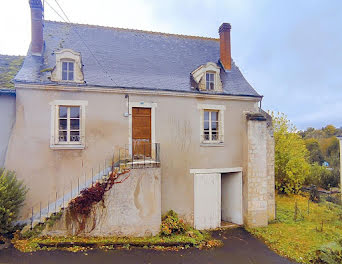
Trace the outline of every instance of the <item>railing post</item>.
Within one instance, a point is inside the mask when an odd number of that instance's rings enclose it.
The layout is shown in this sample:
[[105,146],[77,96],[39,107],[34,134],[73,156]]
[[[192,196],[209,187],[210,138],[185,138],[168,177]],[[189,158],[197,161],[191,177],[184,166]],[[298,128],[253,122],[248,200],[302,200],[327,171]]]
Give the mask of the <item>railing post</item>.
[[57,212],[57,191],[56,193],[55,206],[55,215]]
[[144,150],[144,167],[143,165],[144,169],[146,167],[145,164],[145,160],[146,152],[145,154],[146,148],[146,142],[143,142]]
[[31,231],[33,228],[33,208],[32,206],[31,219]]

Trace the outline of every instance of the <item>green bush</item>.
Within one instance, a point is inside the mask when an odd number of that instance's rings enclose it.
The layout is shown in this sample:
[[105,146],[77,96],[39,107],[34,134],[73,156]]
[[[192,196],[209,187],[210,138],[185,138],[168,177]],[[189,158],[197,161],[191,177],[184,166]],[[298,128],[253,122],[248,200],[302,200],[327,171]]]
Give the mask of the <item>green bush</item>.
[[0,234],[5,234],[14,231],[13,222],[17,219],[20,207],[22,206],[26,196],[27,190],[22,181],[17,180],[14,171],[7,171],[0,167]]
[[332,242],[327,244],[323,246],[318,250],[316,252],[316,257],[313,261],[313,263],[330,264],[338,264],[342,263],[342,240],[338,241],[340,242]]
[[169,236],[173,234],[184,234],[187,230],[188,229],[186,225],[182,219],[179,219],[178,214],[172,210],[171,210],[167,212],[167,214],[162,217],[161,231],[161,235],[165,236]]

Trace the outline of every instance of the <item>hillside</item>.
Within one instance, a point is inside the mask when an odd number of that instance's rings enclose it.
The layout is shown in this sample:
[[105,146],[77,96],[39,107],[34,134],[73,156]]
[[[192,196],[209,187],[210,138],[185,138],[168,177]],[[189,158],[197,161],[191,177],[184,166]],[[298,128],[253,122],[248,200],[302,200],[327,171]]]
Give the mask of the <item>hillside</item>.
[[17,56],[1,55],[0,53],[0,89],[13,89],[15,84],[11,83],[11,82],[19,70],[22,64],[25,57],[23,56]]

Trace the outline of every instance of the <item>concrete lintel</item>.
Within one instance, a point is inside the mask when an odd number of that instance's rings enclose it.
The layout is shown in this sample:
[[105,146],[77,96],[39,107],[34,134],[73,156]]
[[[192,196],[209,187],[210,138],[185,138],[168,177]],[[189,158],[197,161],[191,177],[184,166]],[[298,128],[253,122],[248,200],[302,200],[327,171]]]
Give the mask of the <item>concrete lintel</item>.
[[242,172],[242,167],[236,167],[232,168],[221,168],[203,169],[190,169],[190,173],[193,174],[203,174],[220,173],[229,173],[238,172]]

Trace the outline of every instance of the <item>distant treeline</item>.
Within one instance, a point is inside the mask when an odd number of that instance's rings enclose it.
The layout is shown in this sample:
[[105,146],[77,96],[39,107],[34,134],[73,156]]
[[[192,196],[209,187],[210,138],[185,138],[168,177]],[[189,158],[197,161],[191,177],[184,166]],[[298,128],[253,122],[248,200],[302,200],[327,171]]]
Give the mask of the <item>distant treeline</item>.
[[310,127],[303,131],[299,131],[298,134],[303,138],[306,147],[309,152],[307,159],[310,164],[312,164],[310,176],[306,180],[305,184],[313,184],[321,187],[327,189],[331,187],[338,187],[340,180],[340,160],[339,141],[336,137],[342,135],[342,128],[337,128],[332,125],[328,125],[320,129],[315,129]]

